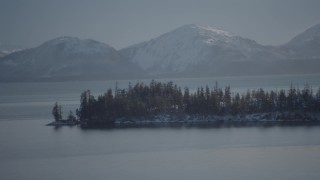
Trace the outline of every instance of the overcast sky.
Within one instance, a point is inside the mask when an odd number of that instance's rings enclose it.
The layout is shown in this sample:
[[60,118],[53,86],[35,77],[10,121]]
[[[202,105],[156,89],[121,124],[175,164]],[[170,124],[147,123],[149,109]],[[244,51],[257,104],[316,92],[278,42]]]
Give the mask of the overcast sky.
[[259,43],[266,45],[277,45],[282,44],[288,41],[294,36],[308,28],[316,24],[320,23],[320,0],[0,0],[0,43],[8,43],[19,44],[31,47],[36,46],[50,39],[62,36],[71,36],[94,39],[108,44],[118,49],[140,42],[154,38],[164,33],[186,24],[190,24],[209,25],[215,27],[221,28],[232,33],[255,40]]

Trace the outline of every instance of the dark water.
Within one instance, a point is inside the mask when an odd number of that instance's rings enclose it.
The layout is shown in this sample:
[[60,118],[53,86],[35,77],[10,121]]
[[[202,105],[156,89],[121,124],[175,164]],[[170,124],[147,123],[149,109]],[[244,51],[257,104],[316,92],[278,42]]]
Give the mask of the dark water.
[[312,179],[316,180],[320,178],[320,126],[310,127],[287,127],[213,128],[202,129],[196,128],[158,128],[150,129],[142,128],[98,130],[82,130],[76,127],[63,127],[58,129],[43,126],[43,121],[37,120],[0,121],[0,159],[1,179],[19,179],[32,180],[36,179],[61,180],[77,179],[150,180],[177,179],[192,180],[196,179],[247,180],[267,180],[272,179],[291,180]]
[[[15,179],[32,180],[36,179],[63,180],[75,179],[150,180],[177,179],[192,180],[196,179],[247,180],[260,180],[279,179],[283,180],[320,179],[320,126],[271,127],[211,128],[140,128],[118,129],[83,130],[78,127],[51,128],[44,125],[52,120],[51,115],[52,104],[57,101],[64,105],[65,110],[77,108],[80,93],[86,89],[91,89],[94,94],[102,94],[106,89],[115,87],[115,81],[98,81],[96,82],[26,83],[16,83],[0,84],[0,179],[8,180]],[[173,81],[181,86],[189,86],[191,90],[201,85],[210,84],[212,87],[217,80],[221,86],[229,85],[238,92],[245,92],[247,88],[254,88],[277,89],[289,87],[290,83],[302,87],[306,82],[316,88],[320,86],[320,75],[305,75],[303,76],[282,76],[215,78],[191,79],[177,79]],[[126,87],[130,81],[118,81],[119,87]]]

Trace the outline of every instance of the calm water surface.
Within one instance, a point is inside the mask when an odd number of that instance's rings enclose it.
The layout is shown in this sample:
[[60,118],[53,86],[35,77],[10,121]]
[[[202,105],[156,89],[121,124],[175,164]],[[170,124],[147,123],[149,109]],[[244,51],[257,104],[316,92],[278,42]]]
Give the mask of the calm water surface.
[[162,128],[148,129],[140,128],[136,129],[82,130],[76,127],[64,127],[57,129],[43,126],[43,121],[39,120],[0,121],[0,167],[1,171],[0,178],[8,180],[13,179],[19,179],[32,180],[36,179],[61,180],[77,179],[150,180],[176,179],[191,180],[197,179],[246,180],[268,180],[272,179],[291,180],[312,179],[316,180],[320,179],[320,127],[288,127],[214,128],[201,129],[197,128]]
[[[91,89],[94,94],[102,94],[106,89],[115,87],[115,81],[99,81],[95,82],[29,83],[0,83],[0,179],[10,180],[15,179],[33,180],[37,179],[60,180],[75,179],[150,180],[176,179],[191,180],[197,179],[238,180],[260,180],[279,179],[283,180],[320,179],[320,126],[309,127],[305,126],[291,127],[253,127],[197,128],[144,128],[85,130],[78,127],[69,127],[55,128],[43,126],[51,120],[51,110],[53,103],[57,101],[64,105],[66,110],[77,108],[80,93],[86,89]],[[320,87],[320,75],[306,75],[304,76],[279,76],[216,78],[188,79],[177,79],[173,81],[183,87],[187,85],[194,90],[198,86],[207,84],[212,87],[217,80],[222,87],[229,85],[238,92],[245,92],[248,88],[252,89],[261,87],[267,89],[274,89],[287,88],[291,82],[295,85],[302,87],[306,82],[315,87]],[[130,81],[118,81],[119,87],[126,87]]]
[[[3,120],[46,120],[51,118],[51,110],[55,102],[62,104],[66,113],[70,110],[75,110],[78,106],[81,92],[88,89],[95,95],[99,95],[105,93],[108,88],[115,88],[116,81],[93,81],[91,82],[67,82],[45,83],[0,83],[0,121]],[[197,78],[175,79],[160,79],[159,81],[165,82],[172,81],[183,88],[187,86],[189,87],[190,91],[195,91],[198,87],[207,85],[212,88],[215,84],[217,81],[220,87],[224,87],[230,84],[232,92],[238,92],[243,93],[250,89],[264,88],[266,90],[272,90],[285,89],[289,88],[291,83],[297,87],[303,88],[306,83],[312,86],[315,90],[320,87],[320,74],[314,75],[300,75],[266,76],[244,77],[231,77],[209,78]],[[122,80],[117,82],[118,86],[122,88],[127,88],[130,82],[133,84],[138,81],[133,80]],[[146,80],[138,80],[141,82],[150,83],[150,79]]]

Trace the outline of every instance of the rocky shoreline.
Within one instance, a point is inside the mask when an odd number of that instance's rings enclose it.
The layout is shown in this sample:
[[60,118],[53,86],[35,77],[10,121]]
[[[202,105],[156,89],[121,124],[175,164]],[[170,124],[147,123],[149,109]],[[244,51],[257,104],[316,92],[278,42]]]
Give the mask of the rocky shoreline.
[[76,120],[75,121],[73,120],[74,121],[68,120],[61,120],[57,121],[54,121],[50,123],[46,124],[46,126],[72,126],[79,125],[80,123],[80,121]]
[[281,113],[275,112],[271,113],[258,113],[243,115],[210,115],[206,116],[202,115],[192,115],[194,116],[186,115],[174,115],[166,114],[149,117],[141,118],[137,119],[133,118],[128,119],[124,118],[117,119],[111,124],[92,124],[80,123],[81,127],[86,128],[98,128],[111,127],[111,128],[124,127],[179,127],[183,126],[188,127],[209,127],[232,126],[244,126],[285,125],[320,125],[320,113],[291,112],[283,112]]
[[[166,114],[143,118],[137,119],[132,118],[128,119],[123,118],[117,119],[111,124],[106,124],[103,126],[109,126],[113,127],[122,126],[137,126],[160,125],[164,126],[169,125],[186,125],[190,126],[195,125],[204,125],[227,124],[255,124],[264,123],[281,124],[285,123],[290,124],[296,123],[301,124],[320,124],[320,113],[291,112],[281,112],[283,113],[276,112],[271,113],[258,113],[243,115],[210,115],[206,116],[202,115],[192,115],[194,116],[186,115],[174,115]],[[88,125],[77,120],[73,121],[67,120],[60,120],[45,124],[48,126],[71,126],[80,125],[83,127],[88,127]],[[102,124],[96,124],[100,126]]]

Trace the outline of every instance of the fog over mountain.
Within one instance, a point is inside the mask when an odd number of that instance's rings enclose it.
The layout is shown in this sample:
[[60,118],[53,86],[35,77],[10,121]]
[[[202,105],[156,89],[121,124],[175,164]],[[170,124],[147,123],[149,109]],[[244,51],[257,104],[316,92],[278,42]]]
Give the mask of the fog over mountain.
[[300,34],[287,43],[281,46],[263,46],[252,40],[215,28],[208,26],[201,26],[192,24],[180,27],[151,40],[127,47],[118,51],[112,47],[94,40],[83,40],[72,37],[61,37],[48,41],[37,47],[16,52],[7,55],[0,59],[1,81],[8,81],[61,80],[84,80],[107,79],[127,79],[139,77],[150,77],[154,78],[161,77],[190,77],[213,76],[248,75],[283,74],[316,73],[320,73],[320,25],[317,25]]

